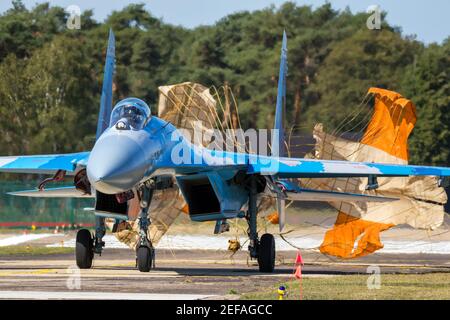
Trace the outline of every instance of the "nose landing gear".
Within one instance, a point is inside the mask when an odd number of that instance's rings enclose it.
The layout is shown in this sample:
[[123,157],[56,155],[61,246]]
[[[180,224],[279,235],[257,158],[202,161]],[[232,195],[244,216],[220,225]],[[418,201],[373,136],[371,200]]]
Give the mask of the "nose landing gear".
[[139,246],[137,250],[136,257],[137,255],[137,267],[140,272],[149,272],[151,269],[153,265],[154,259],[154,249],[146,246]]
[[149,210],[153,194],[156,186],[154,180],[150,180],[146,182],[139,188],[138,193],[140,197],[140,204],[141,210],[139,220],[140,233],[138,245],[136,251],[136,259],[138,270],[142,272],[149,272],[155,263],[155,251],[151,241],[148,237],[148,228],[151,222],[149,216]]

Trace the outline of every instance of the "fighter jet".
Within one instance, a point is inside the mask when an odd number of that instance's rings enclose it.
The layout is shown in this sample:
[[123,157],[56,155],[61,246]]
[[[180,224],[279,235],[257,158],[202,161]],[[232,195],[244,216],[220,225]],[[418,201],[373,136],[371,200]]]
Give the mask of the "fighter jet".
[[[119,102],[112,108],[115,61],[115,35],[110,30],[95,145],[90,152],[63,154],[0,157],[0,172],[53,175],[41,183],[39,189],[13,193],[17,195],[52,197],[95,197],[96,228],[94,234],[86,229],[79,230],[76,237],[76,263],[81,268],[91,268],[94,254],[100,254],[104,248],[105,218],[114,218],[117,224],[128,219],[131,198],[139,202],[139,239],[136,249],[138,271],[149,272],[154,264],[155,249],[147,234],[150,223],[149,209],[154,191],[172,188],[175,184],[180,190],[187,204],[190,218],[194,221],[216,221],[216,228],[219,233],[226,224],[227,219],[242,218],[248,223],[249,249],[250,258],[257,259],[260,272],[273,272],[275,265],[275,240],[272,234],[263,234],[260,238],[257,228],[257,199],[260,194],[267,193],[276,198],[280,230],[285,226],[285,201],[329,201],[374,202],[395,201],[395,199],[364,194],[311,190],[294,183],[292,178],[324,178],[355,177],[367,178],[367,190],[377,189],[377,177],[435,176],[441,179],[450,176],[450,168],[339,161],[316,160],[286,157],[283,124],[286,101],[287,51],[287,36],[283,34],[274,127],[272,132],[271,155],[255,154],[211,149],[191,143],[174,125],[153,115],[149,106],[142,100],[135,98],[127,98]],[[73,177],[73,186],[46,189],[45,184],[50,181],[60,181],[66,176]]]

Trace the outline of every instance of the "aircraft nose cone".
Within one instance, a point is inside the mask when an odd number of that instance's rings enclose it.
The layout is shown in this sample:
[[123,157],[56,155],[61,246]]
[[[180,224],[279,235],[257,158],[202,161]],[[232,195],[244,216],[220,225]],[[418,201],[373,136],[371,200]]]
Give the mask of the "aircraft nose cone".
[[88,177],[90,182],[98,191],[109,194],[115,194],[129,190],[135,186],[144,176],[146,169],[145,155],[140,145],[131,138],[123,135],[112,135],[103,138],[96,143],[89,157],[87,168]]

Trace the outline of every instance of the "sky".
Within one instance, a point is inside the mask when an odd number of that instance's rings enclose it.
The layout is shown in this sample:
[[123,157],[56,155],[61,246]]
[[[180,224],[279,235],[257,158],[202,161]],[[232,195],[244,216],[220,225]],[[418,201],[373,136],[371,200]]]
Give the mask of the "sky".
[[[36,3],[49,2],[53,5],[65,7],[76,4],[82,11],[93,8],[95,20],[103,21],[113,10],[119,10],[131,3],[145,3],[148,10],[155,16],[168,23],[191,28],[201,25],[208,25],[213,24],[222,17],[235,12],[246,10],[251,11],[261,9],[273,4],[278,7],[285,0],[95,0],[50,0],[46,1],[40,0],[22,0],[27,8],[32,8]],[[369,6],[376,5],[388,13],[386,19],[391,25],[400,26],[404,35],[416,35],[417,39],[427,44],[434,42],[440,43],[450,35],[450,19],[448,15],[450,11],[450,0],[434,0],[430,1],[420,0],[335,0],[330,2],[335,9],[343,10],[348,6],[352,12],[366,11]],[[314,8],[324,4],[327,0],[293,0],[300,5],[310,5]],[[10,0],[0,0],[0,14],[12,7]]]

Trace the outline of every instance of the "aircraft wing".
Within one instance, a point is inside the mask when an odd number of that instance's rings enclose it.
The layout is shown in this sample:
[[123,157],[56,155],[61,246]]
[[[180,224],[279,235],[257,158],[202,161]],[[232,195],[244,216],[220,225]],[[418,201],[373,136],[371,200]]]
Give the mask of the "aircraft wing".
[[19,173],[44,174],[54,174],[59,170],[65,170],[68,175],[73,174],[78,166],[86,166],[89,155],[89,152],[83,152],[79,153],[65,154],[43,155],[23,156],[14,156],[0,157],[0,172]]
[[435,176],[439,177],[450,176],[450,168],[425,166],[403,165],[343,161],[304,159],[292,158],[281,158],[261,156],[253,156],[249,158],[249,163],[247,173],[259,173],[265,175],[272,175],[279,178],[328,178],[351,177],[388,176],[392,177],[411,176]]
[[48,198],[95,198],[95,196],[90,194],[86,194],[72,186],[67,186],[65,187],[55,188],[51,188],[39,190],[39,189],[26,190],[22,191],[8,192],[7,194],[15,196],[31,197]]
[[301,201],[336,201],[359,202],[390,202],[400,200],[397,198],[393,198],[381,196],[377,196],[344,192],[325,191],[321,190],[305,189],[302,188],[300,192],[285,192],[286,200]]

